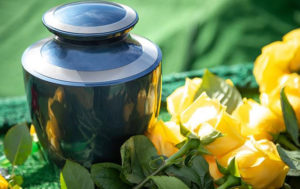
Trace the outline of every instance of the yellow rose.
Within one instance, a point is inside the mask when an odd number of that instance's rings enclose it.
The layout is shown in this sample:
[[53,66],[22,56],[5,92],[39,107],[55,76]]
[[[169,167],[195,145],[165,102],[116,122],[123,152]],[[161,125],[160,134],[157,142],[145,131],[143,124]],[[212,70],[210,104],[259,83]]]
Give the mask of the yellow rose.
[[286,75],[282,77],[281,82],[272,92],[268,93],[261,93],[260,97],[261,103],[265,106],[269,107],[276,115],[280,117],[280,119],[283,119],[282,114],[280,98],[280,92],[283,87],[285,87],[285,93],[287,97],[295,112],[298,121],[298,125],[300,128],[300,77],[298,74],[294,73],[292,74]]
[[291,74],[291,73],[299,70],[300,66],[299,62],[300,60],[300,38],[299,40],[300,33],[299,29],[291,32],[287,34],[283,37],[283,41],[274,42],[264,47],[260,56],[256,60],[254,64],[254,68],[253,72],[257,82],[260,87],[260,91],[263,92],[269,93],[280,84],[281,77],[287,74]]
[[260,98],[263,105],[268,107],[276,114],[282,118],[282,115],[280,101],[280,90],[284,87],[286,87],[286,95],[294,109],[299,123],[300,123],[300,76],[296,72],[300,70],[300,29],[298,29],[290,32],[283,37],[283,41],[274,42],[267,46],[262,49],[262,54],[256,59],[254,67],[254,75],[259,85],[261,94]]
[[176,119],[179,114],[183,111],[193,102],[195,94],[200,86],[202,81],[200,78],[196,78],[192,79],[186,78],[186,80],[185,85],[176,89],[171,95],[167,97],[167,109],[170,114]]
[[270,141],[266,140],[262,140],[256,141],[252,138],[252,139],[246,141],[244,145],[237,149],[230,152],[224,156],[218,158],[219,163],[223,166],[227,167],[231,159],[235,157],[236,162],[242,179],[245,182],[251,185],[255,189],[276,189],[280,188],[283,184],[287,173],[289,169],[287,165],[281,160],[275,145]]
[[8,187],[8,183],[2,175],[0,173],[0,189],[7,189]]
[[287,42],[288,41],[293,41],[298,47],[297,51],[296,51],[295,55],[289,64],[289,69],[292,71],[299,71],[300,67],[300,63],[299,65],[300,59],[300,29],[296,29],[288,33],[283,37],[283,41]]
[[274,42],[268,45],[262,49],[262,54],[255,60],[253,72],[257,82],[259,84],[261,92],[269,92],[275,88],[280,83],[280,79],[282,76],[291,72],[290,67],[290,62],[295,56],[298,50],[298,44],[292,41],[285,42]]
[[216,100],[211,99],[203,92],[180,116],[181,124],[190,130],[201,138],[202,136],[206,135],[209,130],[214,129],[222,133],[224,136],[218,138],[213,142],[206,146],[207,150],[209,150],[212,154],[217,156],[222,155],[240,146],[244,143],[245,139],[241,136],[240,123],[232,117],[226,112],[226,108],[222,105]]
[[146,133],[146,135],[152,142],[160,155],[164,155],[168,157],[177,152],[178,150],[177,146],[175,145],[179,143],[185,139],[181,134],[179,125],[172,121],[164,123],[164,122],[160,120],[150,127]]
[[241,132],[244,137],[246,137],[252,135],[256,140],[263,139],[267,139],[271,140],[272,139],[272,135],[270,134],[277,134],[280,132],[285,130],[285,126],[283,121],[282,118],[273,113],[268,107],[263,106],[251,99],[243,99],[243,104],[237,107],[237,109],[233,112],[233,116],[237,119],[241,121],[242,126],[241,127]]
[[217,180],[223,177],[223,175],[219,170],[217,166],[216,160],[214,156],[204,156],[204,157],[207,162],[209,166],[209,172],[213,179],[216,180]]

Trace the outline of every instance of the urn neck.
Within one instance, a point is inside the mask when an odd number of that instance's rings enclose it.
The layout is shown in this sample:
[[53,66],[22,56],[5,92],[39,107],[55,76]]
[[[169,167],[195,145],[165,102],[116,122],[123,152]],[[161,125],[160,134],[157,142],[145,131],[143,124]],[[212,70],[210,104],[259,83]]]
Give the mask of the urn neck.
[[71,44],[80,45],[85,45],[89,46],[94,45],[103,45],[110,44],[116,42],[118,42],[124,40],[129,37],[130,37],[130,34],[128,33],[126,33],[122,35],[109,38],[99,38],[88,40],[85,38],[82,40],[79,39],[81,38],[71,38],[59,35],[55,35],[54,39],[59,42],[67,43]]

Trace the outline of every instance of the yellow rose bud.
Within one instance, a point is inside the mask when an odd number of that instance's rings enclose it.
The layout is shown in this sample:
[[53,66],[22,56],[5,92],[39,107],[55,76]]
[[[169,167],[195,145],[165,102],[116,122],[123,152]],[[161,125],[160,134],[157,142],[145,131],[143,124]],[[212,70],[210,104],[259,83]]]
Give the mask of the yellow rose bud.
[[282,77],[280,85],[275,88],[272,92],[268,93],[261,93],[260,97],[261,103],[265,106],[269,107],[273,112],[283,120],[281,107],[280,96],[280,92],[283,87],[285,87],[285,93],[287,97],[295,112],[298,121],[298,125],[300,128],[300,77],[298,74],[294,73],[295,74],[289,74]]
[[179,125],[178,125],[174,122],[168,122],[164,123],[163,121],[159,120],[154,125],[150,127],[146,133],[146,135],[152,142],[160,155],[164,155],[168,157],[177,152],[178,150],[177,146],[175,145],[179,143],[185,139],[181,134]]
[[267,107],[263,106],[251,99],[243,99],[243,104],[237,107],[237,109],[233,112],[233,116],[237,119],[241,121],[241,132],[244,137],[246,137],[252,135],[256,140],[263,139],[267,139],[271,140],[272,139],[272,135],[270,134],[277,134],[280,132],[285,130],[285,126],[283,121],[280,117],[275,114]]
[[8,189],[8,183],[2,175],[0,173],[0,189]]
[[205,136],[209,130],[214,129],[220,132],[224,135],[205,147],[214,155],[222,155],[242,145],[245,139],[242,136],[240,132],[240,123],[232,117],[225,111],[225,107],[216,100],[210,99],[204,92],[181,114],[180,118],[183,125],[201,138],[204,134]]
[[278,86],[280,82],[280,78],[285,74],[291,73],[290,67],[290,63],[295,56],[298,50],[298,44],[293,41],[289,41],[287,42],[274,42],[266,46],[262,50],[262,54],[255,60],[253,73],[256,79],[256,80],[260,87],[260,92],[269,92]]
[[183,111],[193,102],[195,94],[200,86],[202,81],[200,78],[196,78],[192,79],[186,78],[186,80],[185,85],[176,89],[171,95],[167,97],[167,107],[168,111],[172,116],[176,118],[179,114]]
[[266,140],[262,140],[256,141],[252,137],[252,139],[246,141],[244,145],[237,149],[230,152],[221,158],[219,156],[218,160],[220,164],[226,167],[229,163],[231,159],[235,157],[236,162],[242,179],[246,183],[251,185],[255,189],[276,189],[280,188],[283,184],[287,173],[289,169],[287,165],[281,160],[275,145],[270,141]]

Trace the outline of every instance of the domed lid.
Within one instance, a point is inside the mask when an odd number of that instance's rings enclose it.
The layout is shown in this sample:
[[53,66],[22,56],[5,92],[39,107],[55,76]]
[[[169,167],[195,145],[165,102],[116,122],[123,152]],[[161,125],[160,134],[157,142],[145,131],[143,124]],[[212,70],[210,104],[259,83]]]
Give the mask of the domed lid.
[[121,33],[126,33],[136,24],[138,20],[138,16],[136,12],[131,8],[127,6],[110,2],[98,1],[85,1],[83,2],[79,2],[71,3],[55,7],[46,12],[43,17],[43,22],[47,29],[53,33],[57,35],[63,36],[69,38],[77,38],[86,40],[91,38],[104,37],[108,38]]

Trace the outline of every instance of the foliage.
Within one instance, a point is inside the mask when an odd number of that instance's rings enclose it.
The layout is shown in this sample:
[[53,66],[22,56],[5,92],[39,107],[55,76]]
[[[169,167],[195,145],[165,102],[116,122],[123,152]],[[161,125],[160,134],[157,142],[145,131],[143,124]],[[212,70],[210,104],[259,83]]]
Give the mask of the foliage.
[[90,189],[94,189],[94,184],[90,174],[88,170],[79,164],[75,162],[68,160],[66,160],[66,162],[62,170],[62,174],[60,174],[60,179],[62,188],[67,187],[65,188],[79,189],[83,189],[87,188]]
[[[180,132],[184,139],[176,145],[179,150],[169,157],[159,154],[151,141],[144,135],[131,136],[120,148],[121,160],[121,165],[109,162],[92,164],[90,170],[73,161],[67,160],[60,174],[60,183],[62,189],[72,188],[73,189],[93,189],[96,187],[105,189],[132,188],[136,189],[143,188],[157,188],[161,189],[178,188],[189,188],[212,189],[218,186],[219,189],[233,188],[248,189],[254,188],[250,185],[245,183],[239,169],[236,158],[232,158],[226,167],[222,166],[218,161],[216,163],[217,169],[222,176],[218,179],[214,180],[210,172],[210,164],[206,161],[205,156],[210,155],[215,155],[208,150],[207,146],[212,144],[219,138],[226,136],[216,128],[211,127],[210,131],[203,135],[199,136],[184,126],[179,123]],[[288,176],[300,176],[300,161],[298,121],[294,110],[287,97],[283,88],[280,94],[281,105],[286,131],[277,134],[273,134],[274,141],[278,143],[277,148],[278,153],[283,162],[289,166],[290,170]],[[4,151],[7,159],[1,160],[1,165],[9,166],[13,167],[11,175],[9,179],[9,187],[13,188],[21,187],[23,180],[22,176],[14,174],[15,166],[23,164],[32,151],[37,146],[31,147],[33,143],[27,125],[18,125],[11,128],[7,133],[4,139]],[[203,78],[202,83],[197,92],[195,99],[205,91],[209,97],[217,100],[225,107],[227,112],[232,113],[242,103],[240,94],[236,88],[228,82],[216,76],[208,71],[206,71]],[[283,188],[288,188],[288,184],[284,184]]]
[[299,142],[298,138],[299,136],[298,123],[296,115],[293,109],[286,96],[283,88],[280,93],[281,104],[282,110],[283,115],[287,133],[289,134],[293,142],[298,146],[300,145]]
[[242,103],[242,98],[240,93],[236,88],[236,87],[230,84],[225,80],[221,78],[218,77],[207,70],[206,69],[202,79],[202,83],[196,94],[196,98],[202,94],[203,92],[207,92],[206,93],[210,98],[219,100],[221,104],[222,104],[227,107],[226,111],[231,114],[235,108],[241,103]]
[[17,125],[9,129],[4,138],[4,150],[6,158],[8,159],[12,167],[12,172],[8,179],[9,187],[12,188],[20,188],[23,182],[23,177],[19,175],[14,175],[15,166],[20,165],[21,165],[26,161],[32,150],[32,139],[30,135],[29,130],[26,124],[20,124],[22,125]]
[[26,125],[18,125],[13,127],[9,130],[5,136],[4,141],[4,151],[7,158],[13,166],[23,164],[30,154],[31,153],[32,145],[32,140],[28,129]]
[[[137,189],[145,186],[151,188],[155,186],[163,189],[171,187],[186,188],[197,186],[204,189],[209,188],[213,188],[213,181],[209,174],[208,164],[201,155],[201,151],[202,145],[200,139],[190,135],[177,153],[168,158],[162,157],[158,155],[155,148],[149,139],[143,135],[138,135],[130,138],[122,145],[121,150],[122,165],[118,165],[113,163],[100,163],[92,165],[91,170],[91,176],[95,184],[100,188],[114,189],[115,188],[133,188]],[[83,177],[90,174],[83,170],[86,168],[81,167],[82,171],[79,171],[79,164],[67,162],[62,172],[62,178],[70,177],[69,181],[61,180],[63,186],[65,182],[68,187],[68,182],[73,182],[75,184],[72,188],[83,182],[87,182],[86,178]],[[182,174],[181,169],[193,176],[190,178],[186,177]],[[66,167],[70,170],[74,171],[65,172]],[[93,188],[86,185],[85,185],[85,188]],[[212,137],[216,137],[213,134]]]

